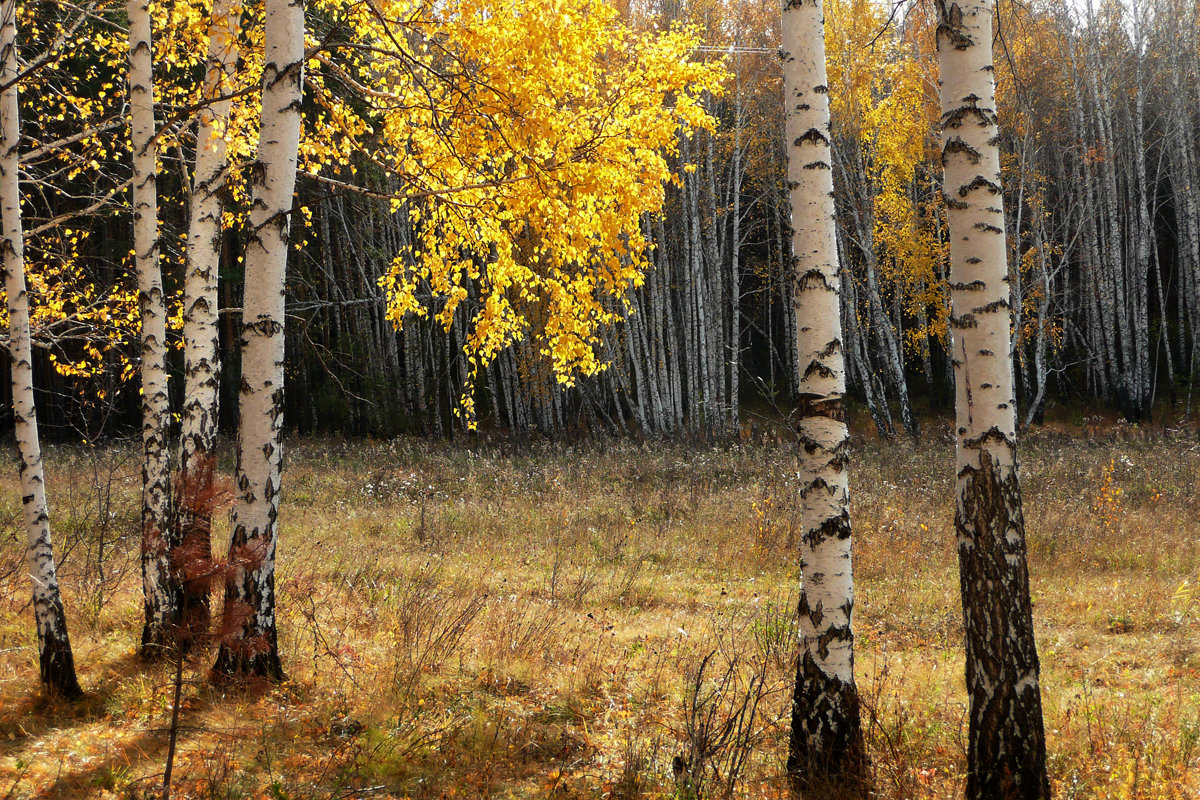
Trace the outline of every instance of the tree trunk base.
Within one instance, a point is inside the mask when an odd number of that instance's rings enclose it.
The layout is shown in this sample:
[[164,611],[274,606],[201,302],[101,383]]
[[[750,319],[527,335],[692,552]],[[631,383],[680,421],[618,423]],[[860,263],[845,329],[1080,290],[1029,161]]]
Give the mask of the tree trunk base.
[[273,640],[269,648],[260,652],[247,652],[236,645],[222,644],[212,670],[212,681],[217,684],[228,684],[241,682],[253,678],[265,680],[271,683],[281,683],[285,678],[277,648]]
[[83,696],[83,692],[78,682],[72,652],[69,641],[53,640],[45,640],[41,646],[39,656],[41,679],[50,689],[68,700],[74,700]]
[[1050,796],[1039,682],[1039,667],[1033,627],[1019,485],[1016,468],[1000,468],[987,450],[980,452],[980,468],[965,467],[959,475],[964,482],[956,524],[960,539],[959,556],[966,645],[966,679],[970,703],[966,800],[1047,800]]
[[[159,661],[173,653],[179,639],[180,619],[177,611],[171,612],[161,623],[157,624],[151,621],[153,614],[150,608],[147,607],[144,621],[139,654],[144,661],[151,662]],[[172,580],[168,580],[168,591],[175,600],[179,598],[178,585]],[[173,608],[178,609],[177,603]]]
[[870,785],[865,747],[860,722],[859,699],[856,686],[821,671],[808,653],[803,653],[797,669],[787,770],[790,787],[794,795],[805,800],[862,800],[868,796]]

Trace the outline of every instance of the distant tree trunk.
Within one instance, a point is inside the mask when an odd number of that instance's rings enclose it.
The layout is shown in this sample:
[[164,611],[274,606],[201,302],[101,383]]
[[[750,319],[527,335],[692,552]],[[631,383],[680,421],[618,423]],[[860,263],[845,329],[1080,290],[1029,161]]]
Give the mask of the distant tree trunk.
[[1133,306],[1132,323],[1134,340],[1135,378],[1134,405],[1135,420],[1150,420],[1154,390],[1150,351],[1149,292],[1148,288],[1154,232],[1151,210],[1153,190],[1148,184],[1145,135],[1147,126],[1145,120],[1146,88],[1144,78],[1144,24],[1139,13],[1138,4],[1132,4],[1134,21],[1135,95],[1133,131],[1137,221],[1134,227],[1134,257],[1127,266],[1131,271],[1127,302]]
[[[896,369],[896,361],[892,357],[896,350],[888,318],[883,312],[878,286],[874,237],[873,189],[868,183],[851,177],[866,175],[866,167],[860,150],[849,151],[853,146],[847,141],[846,146],[834,152],[835,166],[850,186],[851,197],[844,207],[848,214],[848,224],[840,225],[839,240],[843,252],[848,253],[852,247],[861,255],[864,297],[860,305],[856,280],[850,267],[851,259],[843,256],[840,261],[846,279],[844,284],[845,340],[851,374],[857,378],[880,437],[890,439],[896,434],[881,375],[886,372],[900,392],[902,420],[907,419],[914,425],[911,434],[914,438],[919,434],[908,401],[903,369]],[[885,359],[883,367],[877,369],[873,356]],[[870,348],[872,338],[877,342],[878,348]]]
[[20,467],[20,482],[27,537],[27,563],[33,587],[33,608],[37,630],[41,681],[67,698],[81,695],[56,575],[34,398],[29,299],[26,292],[22,218],[21,220],[19,162],[20,126],[17,79],[20,71],[17,55],[16,0],[5,0],[0,7],[0,81],[5,87],[0,95],[0,217],[3,227],[0,243],[0,266],[7,298],[9,321],[9,343],[15,435]]
[[732,158],[730,187],[732,209],[731,215],[729,295],[729,383],[728,398],[729,410],[726,422],[730,435],[737,436],[740,428],[740,401],[741,339],[741,274],[740,253],[742,241],[741,222],[741,196],[743,180],[742,147],[743,111],[741,92],[740,72],[735,72],[737,87],[735,98],[735,138]]
[[300,139],[305,6],[301,0],[266,0],[265,10],[263,94],[258,164],[254,167],[243,313],[242,362],[237,482],[241,494],[234,508],[230,558],[231,570],[226,582],[224,636],[213,672],[228,678],[255,676],[281,681],[283,673],[278,651],[275,609],[275,567],[282,458],[282,427],[284,378],[284,308],[288,239]]
[[[184,308],[185,382],[180,453],[180,485],[176,499],[179,530],[174,546],[203,573],[182,584],[181,615],[189,631],[205,629],[209,618],[209,576],[206,566],[211,558],[211,510],[207,499],[212,492],[219,405],[220,364],[219,353],[218,277],[223,235],[221,196],[228,166],[226,137],[231,101],[222,99],[200,110],[187,244]],[[216,0],[210,19],[204,97],[210,100],[228,92],[238,53],[236,38],[241,10],[239,0]]]
[[[907,433],[915,440],[919,440],[919,427],[912,409],[907,389],[907,384],[902,359],[902,342],[897,341],[898,337],[884,309],[878,283],[878,274],[873,244],[865,259],[867,300],[872,330],[876,335],[880,348],[880,355],[897,391],[901,409],[901,419]],[[873,234],[868,231],[866,241],[870,242]]]
[[1033,382],[1031,399],[1024,423],[1024,427],[1041,421],[1044,408],[1048,377],[1046,364],[1047,348],[1047,328],[1049,324],[1050,302],[1052,290],[1046,246],[1043,216],[1040,207],[1030,220],[1034,230],[1034,242],[1038,255],[1038,277],[1040,285],[1040,293],[1038,297],[1035,344],[1031,372]]
[[179,620],[179,588],[171,573],[171,504],[169,422],[170,414],[166,360],[166,313],[159,259],[155,130],[150,11],[147,0],[129,0],[129,96],[133,174],[134,256],[138,280],[141,321],[141,396],[143,459],[142,534],[141,557],[144,597],[144,623],[141,648],[143,657],[157,657],[174,634]]
[[1036,800],[1049,797],[1037,654],[1033,628],[1023,518],[1016,460],[1015,405],[1003,208],[991,48],[992,22],[990,0],[938,1],[937,48],[941,75],[942,157],[951,246],[951,325],[954,330],[958,469],[956,523],[966,638],[966,679],[969,701],[967,800]]
[[[872,419],[880,439],[889,440],[895,436],[895,430],[882,385],[866,354],[866,336],[857,326],[858,310],[857,291],[853,277],[843,265],[842,274],[846,279],[844,283],[839,281],[839,292],[843,297],[843,315],[846,321],[843,325],[843,357],[848,368],[856,374]],[[847,259],[839,256],[839,264],[846,265]],[[844,248],[839,246],[839,254]],[[795,317],[794,309],[791,317]]]
[[[790,244],[787,239],[790,232],[790,203],[785,193],[776,204],[777,222],[775,231],[780,262],[780,279],[782,326],[785,332],[784,341],[789,345],[782,349],[787,362],[784,366],[787,374],[786,391],[792,394],[799,392],[800,372],[794,347],[790,346],[797,341],[797,323],[794,296],[794,283],[791,273]],[[785,139],[782,155],[785,173],[788,150],[785,133]],[[839,258],[839,264],[845,264],[845,258]],[[791,192],[785,183],[784,188],[785,192]]]
[[[1189,374],[1191,365],[1187,357],[1187,344],[1189,331],[1186,312],[1191,282],[1189,278],[1197,272],[1195,264],[1200,260],[1200,248],[1196,247],[1195,229],[1200,217],[1200,204],[1196,197],[1196,183],[1191,167],[1193,159],[1194,145],[1187,105],[1180,102],[1173,111],[1173,124],[1168,127],[1168,144],[1173,164],[1169,178],[1171,186],[1172,202],[1177,211],[1178,227],[1177,251],[1175,261],[1178,284],[1175,290],[1177,310],[1177,335],[1179,342],[1179,372]],[[1184,96],[1182,69],[1177,68],[1172,71],[1172,84],[1177,96]],[[1165,292],[1164,283],[1169,286],[1171,281],[1163,277],[1160,266],[1158,274],[1160,290]],[[1169,393],[1173,407],[1177,399],[1173,374]],[[1167,314],[1165,304],[1162,309],[1164,330]],[[1168,339],[1165,348],[1170,358],[1171,344]]]
[[[706,438],[712,436],[713,405],[714,391],[709,353],[708,293],[705,289],[707,278],[699,200],[699,169],[685,177],[683,191],[686,202],[687,236],[684,245],[689,257],[688,279],[689,305],[692,310],[691,370],[694,374],[692,400],[693,430]],[[696,163],[700,160],[697,152]]]
[[851,529],[848,508],[847,447],[848,433],[844,410],[845,374],[839,300],[839,274],[830,147],[830,117],[823,37],[823,10],[820,0],[784,0],[783,49],[786,133],[792,236],[792,277],[797,321],[796,353],[800,366],[798,444],[801,517],[800,560],[803,578],[799,602],[800,643],[787,768],[793,789],[803,797],[866,795],[866,761],[853,668]]

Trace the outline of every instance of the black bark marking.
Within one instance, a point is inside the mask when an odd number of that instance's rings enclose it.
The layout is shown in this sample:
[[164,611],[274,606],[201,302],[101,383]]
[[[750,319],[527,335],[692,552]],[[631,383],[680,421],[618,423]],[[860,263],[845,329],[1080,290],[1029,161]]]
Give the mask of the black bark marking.
[[1002,298],[975,309],[975,313],[986,313],[1009,309],[1010,307],[1009,301],[1005,298]]
[[979,99],[971,96],[969,103],[942,114],[940,121],[943,130],[956,129],[962,127],[968,118],[972,118],[977,126],[984,127],[996,124],[998,120],[994,112],[987,109],[979,108],[973,101]]
[[942,148],[942,165],[946,165],[948,157],[953,154],[961,154],[965,156],[972,165],[979,164],[982,157],[981,153],[957,136],[949,139]]
[[840,339],[834,339],[829,342],[826,345],[817,355],[820,358],[827,358],[840,351],[841,349],[841,344]]
[[830,145],[828,137],[815,127],[809,129],[794,140],[794,146],[798,147],[806,143]]
[[977,176],[969,183],[958,188],[958,193],[961,197],[966,198],[970,192],[978,188],[983,188],[992,194],[998,195],[1002,194],[1002,188],[997,184],[988,180],[982,176]]
[[836,373],[818,360],[812,360],[802,374],[802,380],[806,381],[812,378],[813,375],[818,375],[823,378],[831,379],[836,377]]
[[[1039,684],[1040,669],[1034,639],[1021,496],[1015,468],[1000,467],[987,450],[980,451],[980,467],[966,466],[958,475],[964,483],[955,525],[959,536],[960,583],[966,639],[966,679],[970,700],[968,739],[968,771],[966,793],[967,800],[1047,800],[1050,796]],[[1015,443],[1001,431],[992,427],[974,442],[964,441],[966,449],[991,440],[1015,453]]]
[[810,268],[801,275],[795,277],[793,285],[798,292],[802,292],[817,288],[829,291],[834,291],[834,287],[830,283],[828,278],[824,272],[818,268]]
[[[1015,441],[997,426],[993,426],[976,437],[963,440],[962,444],[965,449],[976,449],[981,448],[991,442],[1007,448],[1015,448]],[[960,428],[960,435],[966,436],[966,429]],[[959,473],[959,478],[963,477],[965,470]]]
[[939,23],[935,33],[939,42],[944,37],[950,45],[959,50],[964,50],[973,45],[973,41],[964,31],[962,10],[955,2],[947,6],[945,2],[940,0],[937,4]]

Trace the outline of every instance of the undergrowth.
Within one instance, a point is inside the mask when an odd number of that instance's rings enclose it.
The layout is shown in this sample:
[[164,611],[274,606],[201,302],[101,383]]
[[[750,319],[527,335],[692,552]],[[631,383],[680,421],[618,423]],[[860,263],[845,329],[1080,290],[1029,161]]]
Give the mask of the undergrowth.
[[[794,462],[786,444],[691,446],[657,443],[451,445],[404,439],[386,442],[302,440],[288,442],[278,586],[285,684],[234,691],[209,685],[203,662],[187,667],[174,796],[199,798],[514,797],[781,797],[795,641]],[[1090,440],[1045,432],[1024,437],[1021,463],[1052,775],[1056,797],[1164,800],[1200,794],[1200,660],[1196,605],[1199,454],[1191,438],[1160,433],[1148,438],[1125,431]],[[138,480],[133,448],[51,448],[48,480],[65,597],[86,700],[73,705],[42,697],[24,574],[20,567],[19,498],[11,467],[0,480],[0,798],[153,797],[163,768],[172,683],[169,667],[146,667],[135,655],[141,613],[136,547]],[[858,676],[874,782],[880,799],[959,797],[966,763],[962,633],[952,516],[953,444],[936,430],[925,444],[854,442],[851,469],[856,544]]]

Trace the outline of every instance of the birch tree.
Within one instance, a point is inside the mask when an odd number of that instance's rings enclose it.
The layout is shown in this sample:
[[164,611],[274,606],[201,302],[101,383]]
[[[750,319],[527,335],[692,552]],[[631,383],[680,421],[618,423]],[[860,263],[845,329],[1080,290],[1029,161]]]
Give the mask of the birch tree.
[[285,280],[291,216],[301,130],[301,108],[305,36],[304,5],[300,0],[265,0],[265,53],[258,160],[251,173],[250,231],[246,251],[246,270],[241,343],[242,375],[239,416],[237,483],[239,496],[234,508],[229,575],[226,581],[223,638],[214,671],[223,677],[254,676],[281,681],[283,673],[278,651],[275,612],[275,567],[282,458],[281,426],[283,421]]
[[168,427],[170,415],[166,361],[166,314],[159,258],[154,100],[150,14],[148,0],[129,0],[126,7],[129,18],[129,96],[133,174],[134,259],[137,273],[141,327],[141,394],[143,461],[142,536],[141,557],[144,599],[143,656],[151,656],[168,642],[178,621],[179,591],[171,574],[170,531],[170,451]]
[[0,6],[0,83],[4,87],[0,94],[0,216],[3,228],[0,244],[0,263],[8,307],[9,341],[15,434],[20,466],[20,483],[27,538],[27,563],[33,586],[33,607],[37,631],[41,681],[67,697],[80,696],[63,604],[58,587],[34,398],[29,299],[26,290],[24,248],[20,190],[20,121],[18,104],[17,1],[7,0]]
[[800,646],[793,704],[788,770],[793,787],[802,797],[825,797],[835,790],[861,795],[865,790],[865,755],[853,667],[851,529],[848,508],[847,448],[848,432],[844,407],[845,375],[839,302],[839,267],[834,214],[829,104],[821,0],[784,0],[782,60],[783,64],[788,175],[792,236],[792,275],[797,324],[796,351],[800,367],[798,437],[802,584],[799,602]]
[[[180,450],[180,484],[176,500],[178,533],[176,544],[185,558],[203,571],[211,555],[211,518],[204,499],[212,494],[220,382],[218,311],[218,278],[223,234],[221,197],[228,173],[228,149],[226,137],[230,124],[231,100],[221,96],[229,91],[238,58],[237,36],[241,11],[239,0],[216,0],[209,21],[203,100],[209,103],[199,111],[195,166],[190,202],[184,294],[184,396]],[[181,616],[189,628],[202,629],[209,618],[207,573],[181,586]]]
[[967,800],[1049,798],[1037,655],[1033,630],[1021,495],[1017,477],[1014,380],[1011,354],[1010,309],[992,57],[992,12],[989,0],[938,1],[937,47],[940,71],[942,157],[951,257],[951,321],[956,392],[957,478],[956,518],[966,645],[966,679],[969,701]]

